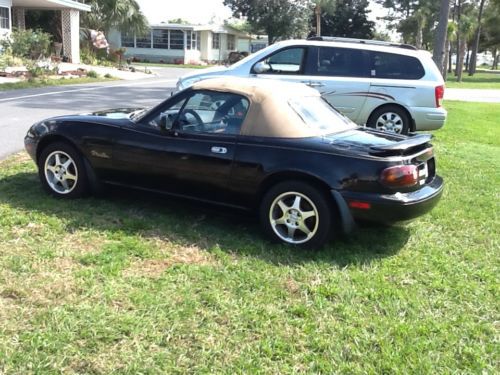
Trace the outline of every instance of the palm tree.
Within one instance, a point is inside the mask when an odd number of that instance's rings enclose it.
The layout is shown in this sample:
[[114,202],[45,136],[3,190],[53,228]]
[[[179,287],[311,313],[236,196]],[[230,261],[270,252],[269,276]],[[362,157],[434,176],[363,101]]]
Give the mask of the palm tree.
[[325,11],[329,13],[333,13],[334,10],[337,2],[337,0],[313,0],[313,4],[315,5],[314,10],[314,11],[316,18],[316,34],[318,37],[321,36],[321,15],[323,11]]
[[441,3],[438,26],[436,31],[434,47],[433,55],[433,59],[440,70],[444,76],[446,71],[443,67],[444,63],[443,59],[445,54],[445,44],[447,41],[448,21],[450,6],[450,0],[441,0]]
[[146,32],[149,28],[148,21],[142,13],[139,5],[136,0],[90,0],[91,9],[92,8],[90,12],[84,14],[82,21],[82,25],[86,28],[108,32],[113,28],[129,33],[142,34]]

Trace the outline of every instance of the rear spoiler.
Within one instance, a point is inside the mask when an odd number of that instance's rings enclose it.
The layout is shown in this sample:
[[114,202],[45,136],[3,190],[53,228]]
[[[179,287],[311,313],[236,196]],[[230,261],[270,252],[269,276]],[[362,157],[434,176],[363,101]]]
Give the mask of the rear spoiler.
[[418,147],[420,149],[425,147],[426,145],[433,137],[431,134],[418,134],[411,137],[402,141],[393,143],[388,145],[380,146],[371,146],[369,153],[373,155],[385,155],[390,154],[394,155],[403,154],[407,153],[411,149]]

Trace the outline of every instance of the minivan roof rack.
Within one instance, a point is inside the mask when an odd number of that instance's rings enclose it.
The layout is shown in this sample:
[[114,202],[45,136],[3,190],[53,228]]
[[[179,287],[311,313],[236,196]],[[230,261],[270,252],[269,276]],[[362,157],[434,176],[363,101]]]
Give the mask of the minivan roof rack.
[[351,38],[337,37],[315,36],[309,38],[306,40],[317,41],[326,41],[350,43],[357,43],[371,45],[375,45],[395,47],[400,48],[412,50],[419,50],[415,46],[407,44],[402,44],[383,41],[372,40],[362,39]]

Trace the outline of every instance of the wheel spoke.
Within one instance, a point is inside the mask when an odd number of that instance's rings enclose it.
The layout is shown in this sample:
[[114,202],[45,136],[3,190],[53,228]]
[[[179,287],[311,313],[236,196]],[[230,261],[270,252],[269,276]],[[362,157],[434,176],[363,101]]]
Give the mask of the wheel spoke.
[[63,187],[65,190],[69,190],[69,186],[67,180],[63,179],[65,180],[61,180],[61,183]]
[[315,217],[316,215],[315,211],[313,210],[309,211],[302,212],[301,211],[302,219],[305,220],[311,217]]
[[279,200],[277,203],[280,208],[281,209],[283,214],[290,208],[282,201],[284,200]]
[[64,175],[64,180],[71,180],[75,181],[77,177],[73,174],[69,172],[66,172]]
[[284,225],[286,224],[286,220],[284,214],[283,216],[279,218],[274,220],[271,222],[273,226],[280,225]]
[[57,152],[55,155],[55,166],[57,166],[61,165],[60,155]]
[[71,164],[72,164],[72,160],[70,159],[68,159],[62,166],[66,169],[68,169]]
[[46,169],[52,173],[53,174],[55,174],[55,166],[49,165],[47,165]]
[[293,240],[294,239],[294,235],[296,230],[296,228],[291,226],[288,226],[288,235],[289,239]]
[[298,229],[308,236],[311,234],[311,230],[307,227],[303,221],[299,223]]
[[296,196],[294,200],[294,202],[292,206],[292,208],[297,210],[300,211],[301,196],[300,198],[300,196]]

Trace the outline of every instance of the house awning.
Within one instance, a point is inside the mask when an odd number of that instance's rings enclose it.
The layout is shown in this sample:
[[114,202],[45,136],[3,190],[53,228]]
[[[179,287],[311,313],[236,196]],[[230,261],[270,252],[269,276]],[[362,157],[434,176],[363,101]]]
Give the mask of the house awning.
[[19,7],[35,9],[74,9],[82,11],[91,11],[91,6],[77,1],[71,0],[12,0],[12,7]]

